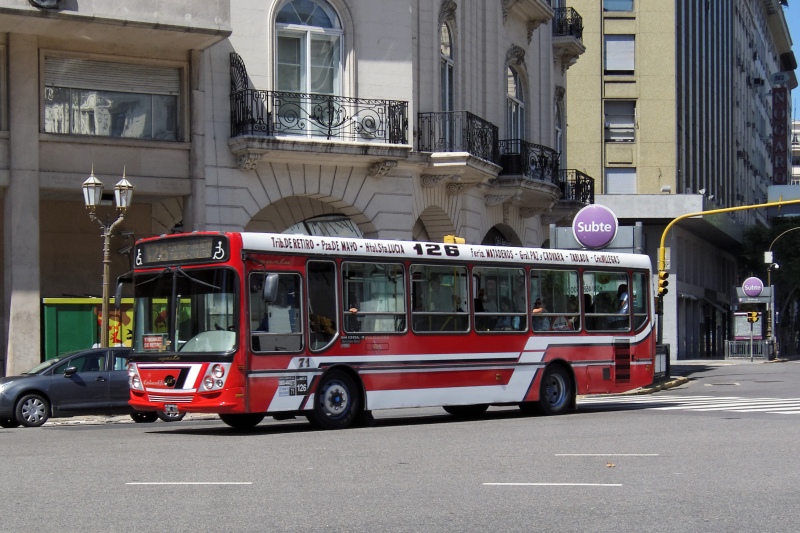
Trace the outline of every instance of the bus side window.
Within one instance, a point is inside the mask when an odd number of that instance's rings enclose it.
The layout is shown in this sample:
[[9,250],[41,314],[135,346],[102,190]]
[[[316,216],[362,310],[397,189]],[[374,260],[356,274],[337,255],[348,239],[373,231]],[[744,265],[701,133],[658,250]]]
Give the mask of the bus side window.
[[299,274],[293,273],[278,273],[278,286],[275,301],[265,302],[260,289],[263,285],[266,272],[251,272],[250,277],[250,298],[249,317],[251,328],[251,349],[255,352],[272,352],[299,351],[303,347],[302,326],[300,319],[301,301],[301,287]]

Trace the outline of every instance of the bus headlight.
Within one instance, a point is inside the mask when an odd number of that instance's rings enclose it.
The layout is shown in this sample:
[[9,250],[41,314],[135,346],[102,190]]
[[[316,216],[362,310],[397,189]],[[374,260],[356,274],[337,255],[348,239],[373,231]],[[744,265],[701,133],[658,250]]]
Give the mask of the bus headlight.
[[210,376],[206,376],[204,380],[204,387],[208,390],[209,390],[213,389],[214,385],[214,379]]
[[217,364],[212,367],[212,373],[215,378],[219,379],[223,377],[225,373],[225,368],[221,365]]
[[133,363],[129,363],[127,367],[129,377],[134,377],[132,376],[136,375],[136,369],[134,364]]
[[141,383],[140,379],[138,375],[135,374],[130,377],[129,384],[130,384],[130,388],[135,389],[140,389],[141,387]]

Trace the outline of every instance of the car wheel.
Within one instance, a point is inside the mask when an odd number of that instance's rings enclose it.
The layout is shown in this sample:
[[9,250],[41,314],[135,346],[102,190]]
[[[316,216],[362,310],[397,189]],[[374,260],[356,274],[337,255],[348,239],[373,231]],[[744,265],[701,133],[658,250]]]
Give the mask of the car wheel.
[[488,404],[478,404],[476,405],[465,405],[443,406],[443,409],[448,413],[457,418],[470,418],[479,416],[488,410]]
[[169,413],[162,411],[158,411],[156,416],[160,419],[165,422],[174,422],[179,421],[183,419],[186,413],[185,412]]
[[334,370],[323,376],[314,396],[314,406],[313,413],[307,417],[312,424],[324,429],[342,429],[350,426],[359,413],[360,407],[359,393],[353,379],[346,373]]
[[15,428],[17,427],[21,424],[15,420],[17,419],[9,418],[11,419],[0,419],[0,427],[7,428]]
[[44,424],[49,417],[50,406],[48,401],[43,397],[37,394],[29,394],[24,396],[18,401],[15,412],[15,418],[23,425],[27,427],[38,427]]
[[130,416],[134,422],[139,423],[150,423],[155,422],[158,418],[158,413],[154,412],[134,411]]
[[224,423],[232,428],[242,430],[252,429],[264,419],[265,415],[261,413],[251,413],[247,414],[219,414],[220,418]]
[[550,415],[562,414],[568,409],[572,399],[573,389],[573,384],[566,370],[560,366],[550,366],[545,370],[541,383],[539,404],[543,414]]

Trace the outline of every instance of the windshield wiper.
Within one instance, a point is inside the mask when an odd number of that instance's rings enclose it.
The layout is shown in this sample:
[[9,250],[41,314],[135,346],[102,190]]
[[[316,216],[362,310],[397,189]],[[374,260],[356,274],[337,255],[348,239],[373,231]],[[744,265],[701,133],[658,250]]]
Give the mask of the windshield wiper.
[[176,273],[181,275],[185,277],[191,281],[195,283],[200,284],[213,289],[220,291],[222,290],[222,287],[216,286],[212,284],[203,281],[199,279],[195,278],[183,270],[179,267],[176,268]]

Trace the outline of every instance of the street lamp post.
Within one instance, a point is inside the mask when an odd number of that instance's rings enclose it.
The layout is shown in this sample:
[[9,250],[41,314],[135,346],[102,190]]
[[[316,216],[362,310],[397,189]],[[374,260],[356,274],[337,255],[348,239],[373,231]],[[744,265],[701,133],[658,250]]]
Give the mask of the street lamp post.
[[109,323],[108,319],[110,263],[110,241],[113,231],[123,220],[127,209],[131,203],[134,188],[126,178],[124,168],[122,178],[114,187],[114,194],[116,209],[118,214],[116,219],[110,223],[107,216],[105,224],[98,218],[95,212],[102,199],[103,185],[95,176],[92,168],[91,174],[82,185],[85,205],[89,213],[89,217],[100,225],[103,239],[103,269],[102,292],[101,327],[101,348],[109,347]]

